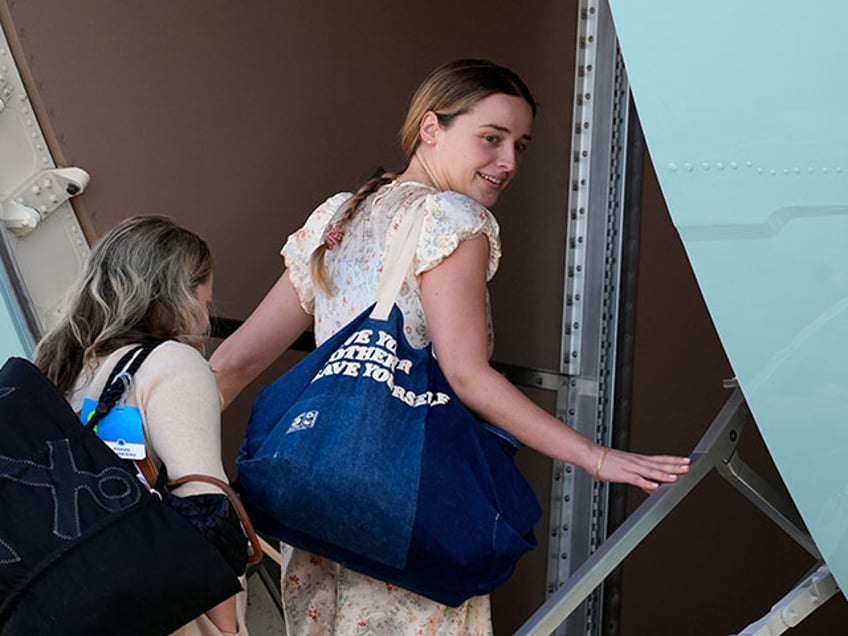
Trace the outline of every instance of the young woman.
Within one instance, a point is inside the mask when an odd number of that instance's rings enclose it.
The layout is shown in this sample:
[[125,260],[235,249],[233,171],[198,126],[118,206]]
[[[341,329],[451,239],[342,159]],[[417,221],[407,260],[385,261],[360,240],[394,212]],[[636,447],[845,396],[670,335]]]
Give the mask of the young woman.
[[[460,60],[435,69],[414,94],[401,134],[401,143],[409,162],[398,173],[387,173],[368,182],[354,194],[336,194],[317,208],[282,248],[287,270],[242,327],[221,345],[210,360],[226,403],[285,350],[306,327],[313,326],[319,345],[373,302],[387,236],[396,222],[408,215],[425,215],[413,272],[408,275],[398,300],[410,344],[421,347],[432,341],[441,368],[461,401],[481,418],[507,431],[526,445],[553,458],[575,464],[597,478],[632,484],[649,492],[687,471],[688,459],[668,456],[646,456],[604,448],[574,431],[531,401],[488,364],[493,341],[486,284],[496,272],[500,255],[499,227],[489,209],[515,176],[530,142],[536,103],[522,80],[510,70],[484,60]],[[491,634],[489,597],[474,597],[458,608],[447,607],[283,545],[283,594],[289,635],[312,634]]]
[[[134,376],[125,404],[140,409],[147,449],[157,466],[165,465],[171,480],[194,472],[228,480],[221,461],[220,404],[214,375],[199,349],[209,329],[208,305],[212,297],[212,256],[204,240],[166,218],[153,216],[128,218],[101,237],[90,254],[81,277],[58,324],[43,337],[36,350],[35,363],[66,395],[73,409],[79,413],[85,397],[97,400],[114,366],[135,344],[159,343]],[[244,622],[245,599],[242,592],[176,632],[181,635],[247,634]],[[173,491],[178,496],[220,492],[212,485],[192,481]]]

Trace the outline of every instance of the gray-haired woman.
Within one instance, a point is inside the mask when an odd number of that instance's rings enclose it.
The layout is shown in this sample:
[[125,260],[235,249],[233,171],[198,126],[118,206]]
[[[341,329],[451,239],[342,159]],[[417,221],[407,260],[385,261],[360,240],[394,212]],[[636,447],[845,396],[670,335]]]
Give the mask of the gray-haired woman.
[[[213,294],[213,258],[204,240],[162,216],[143,216],[126,219],[103,235],[93,248],[82,273],[57,324],[39,341],[34,363],[58,386],[78,413],[86,397],[97,400],[114,366],[135,344],[160,343],[135,374],[125,403],[140,410],[147,450],[157,468],[165,464],[170,480],[196,472],[227,480],[221,459],[220,402],[215,379],[199,348],[209,330],[208,306]],[[216,607],[175,633],[182,635],[247,634],[244,619],[244,592]],[[214,486],[193,481],[173,491],[178,496],[218,492]]]

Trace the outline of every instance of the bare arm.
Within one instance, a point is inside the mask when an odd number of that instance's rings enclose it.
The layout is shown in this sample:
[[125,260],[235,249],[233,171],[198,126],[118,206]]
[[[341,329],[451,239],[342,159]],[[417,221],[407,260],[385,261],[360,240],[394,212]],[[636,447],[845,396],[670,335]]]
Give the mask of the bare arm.
[[257,307],[242,325],[217,348],[210,359],[210,364],[215,373],[222,398],[222,407],[227,405],[255,378],[289,348],[294,341],[312,324],[312,316],[305,312],[300,304],[298,296],[286,272],[282,275]]
[[[449,383],[463,403],[480,417],[510,433],[524,444],[550,457],[579,466],[594,476],[602,458],[603,448],[566,425],[534,403],[489,365],[486,320],[486,265],[488,257],[488,241],[483,235],[464,242],[443,262],[421,276],[421,293],[424,310],[436,355]],[[677,475],[688,471],[688,459],[669,456],[647,456],[613,450],[604,459],[600,477],[606,480],[633,484],[650,493],[662,482],[676,481]]]

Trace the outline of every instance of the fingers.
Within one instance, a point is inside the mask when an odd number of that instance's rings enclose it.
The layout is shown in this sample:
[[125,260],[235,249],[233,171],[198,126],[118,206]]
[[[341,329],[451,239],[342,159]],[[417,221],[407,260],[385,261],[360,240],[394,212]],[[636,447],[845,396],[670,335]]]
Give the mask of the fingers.
[[602,476],[597,469],[595,476],[608,481],[630,484],[639,488],[645,493],[650,494],[654,492],[663,484],[676,482],[680,476],[686,474],[689,470],[691,462],[689,458],[670,455],[643,455],[612,449],[605,464],[599,463],[603,468]]
[[649,494],[655,491],[662,483],[675,483],[680,476],[689,472],[690,462],[689,458],[673,456],[650,456],[630,454],[629,459],[632,472],[630,483]]

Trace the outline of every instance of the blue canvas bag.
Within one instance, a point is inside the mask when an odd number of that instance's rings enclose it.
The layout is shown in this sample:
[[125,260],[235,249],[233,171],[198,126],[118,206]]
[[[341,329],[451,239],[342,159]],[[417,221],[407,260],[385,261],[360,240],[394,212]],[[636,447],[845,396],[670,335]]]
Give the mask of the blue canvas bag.
[[422,215],[402,227],[387,250],[384,273],[378,288],[378,301],[259,394],[238,459],[239,481],[254,524],[260,532],[339,563],[354,570],[455,607],[472,596],[489,593],[511,576],[518,558],[536,545],[532,530],[541,513],[536,497],[513,461],[518,444],[510,435],[476,419],[459,401],[440,370],[430,347],[414,349],[404,337],[402,312],[393,302],[413,258]]

